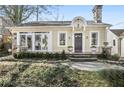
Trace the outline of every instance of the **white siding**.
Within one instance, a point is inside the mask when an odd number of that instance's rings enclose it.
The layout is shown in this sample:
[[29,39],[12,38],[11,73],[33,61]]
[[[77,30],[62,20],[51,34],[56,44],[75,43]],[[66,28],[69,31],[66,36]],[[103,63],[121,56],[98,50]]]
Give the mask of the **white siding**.
[[121,42],[121,57],[124,57],[124,37]]
[[[108,30],[107,35],[107,40],[109,44],[109,46],[113,47],[112,48],[111,52],[113,56],[113,54],[118,54],[118,36],[117,36],[112,32]],[[115,44],[116,43],[114,47],[113,44],[113,40],[115,40]]]

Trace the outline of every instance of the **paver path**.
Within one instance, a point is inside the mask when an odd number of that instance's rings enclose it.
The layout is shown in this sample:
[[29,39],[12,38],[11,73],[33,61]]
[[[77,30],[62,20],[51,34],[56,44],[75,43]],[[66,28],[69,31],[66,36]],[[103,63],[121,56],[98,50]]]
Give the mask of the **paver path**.
[[7,59],[10,59],[14,57],[11,55],[7,55],[9,56],[0,57],[0,61]]
[[124,67],[118,65],[105,63],[93,62],[71,62],[69,63],[63,63],[63,65],[67,65],[71,67],[71,68],[75,68],[81,70],[93,71],[97,71],[105,69],[123,69],[124,71]]

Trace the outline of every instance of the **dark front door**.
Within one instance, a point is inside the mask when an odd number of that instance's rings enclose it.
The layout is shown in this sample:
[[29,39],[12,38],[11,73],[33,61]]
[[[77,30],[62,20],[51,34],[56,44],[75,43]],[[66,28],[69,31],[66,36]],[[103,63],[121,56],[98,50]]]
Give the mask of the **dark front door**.
[[74,36],[74,46],[75,52],[80,53],[82,52],[82,33],[75,33]]

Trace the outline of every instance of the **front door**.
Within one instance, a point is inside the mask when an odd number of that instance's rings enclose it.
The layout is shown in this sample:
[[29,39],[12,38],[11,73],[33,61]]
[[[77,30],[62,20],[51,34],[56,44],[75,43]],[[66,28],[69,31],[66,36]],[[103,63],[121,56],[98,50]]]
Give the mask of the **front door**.
[[77,53],[81,53],[82,51],[82,33],[75,33],[74,36],[74,51]]

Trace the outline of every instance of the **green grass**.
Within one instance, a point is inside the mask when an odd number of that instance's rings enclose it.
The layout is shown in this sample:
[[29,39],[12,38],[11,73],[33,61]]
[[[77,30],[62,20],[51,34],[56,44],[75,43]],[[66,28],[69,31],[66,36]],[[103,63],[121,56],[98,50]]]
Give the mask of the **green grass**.
[[9,87],[9,86],[13,87],[17,86],[26,87],[34,86],[32,87],[67,87],[74,87],[72,86],[78,87],[76,86],[83,87],[94,87],[117,86],[124,86],[124,71],[114,70],[107,70],[95,72],[83,71],[73,69],[73,70],[66,66],[52,64],[42,63],[32,63],[8,62],[3,62],[5,63],[0,63],[0,86]]

